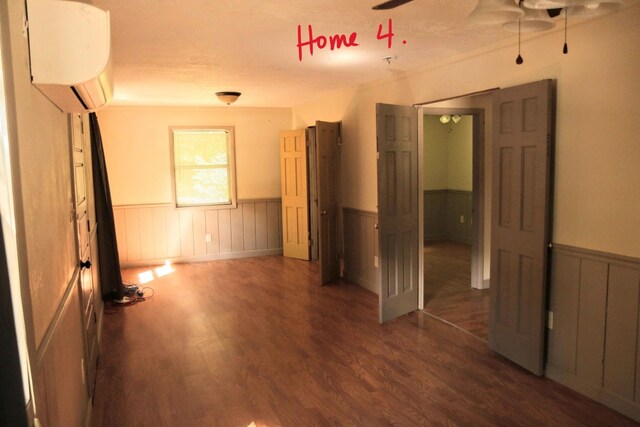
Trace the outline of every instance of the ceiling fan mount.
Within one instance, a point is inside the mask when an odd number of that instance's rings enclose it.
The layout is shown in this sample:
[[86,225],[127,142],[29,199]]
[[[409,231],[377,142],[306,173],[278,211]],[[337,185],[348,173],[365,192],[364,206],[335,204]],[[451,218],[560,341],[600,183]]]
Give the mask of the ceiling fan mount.
[[[388,0],[384,2],[372,7],[373,10],[386,10],[393,9],[410,2],[414,0]],[[547,9],[547,12],[550,18],[553,18],[560,15],[562,8],[554,8],[552,9]]]

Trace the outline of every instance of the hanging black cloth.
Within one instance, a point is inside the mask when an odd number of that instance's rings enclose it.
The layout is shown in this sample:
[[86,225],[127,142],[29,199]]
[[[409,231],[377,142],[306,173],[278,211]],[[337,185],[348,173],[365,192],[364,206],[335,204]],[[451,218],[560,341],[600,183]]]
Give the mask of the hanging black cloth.
[[117,299],[121,301],[124,295],[124,290],[120,267],[116,237],[116,233],[106,165],[100,130],[96,113],[90,113],[90,119],[92,158],[93,181],[97,227],[99,269],[101,292],[103,300]]
[[0,370],[0,415],[0,425],[26,427],[28,426],[27,415],[25,408],[24,391],[21,373],[21,369],[14,317],[8,269],[2,226],[2,221],[0,216],[0,362],[3,366]]

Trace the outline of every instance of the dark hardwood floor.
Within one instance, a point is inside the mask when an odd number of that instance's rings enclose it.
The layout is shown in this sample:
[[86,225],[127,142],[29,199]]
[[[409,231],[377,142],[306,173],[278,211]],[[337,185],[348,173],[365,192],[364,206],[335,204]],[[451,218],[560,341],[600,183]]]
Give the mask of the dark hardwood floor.
[[425,305],[424,309],[427,313],[451,323],[486,341],[488,336],[489,300],[489,289],[481,290],[471,288],[471,245],[449,241],[435,241],[426,243],[424,249]]
[[[155,297],[131,306],[109,310],[105,315],[93,416],[93,426],[227,426],[244,427],[252,424],[271,426],[355,425],[360,426],[403,425],[491,426],[635,426],[631,420],[552,381],[533,376],[489,350],[484,342],[419,311],[379,326],[377,296],[356,285],[342,281],[323,287],[316,286],[318,264],[275,256],[271,257],[177,265],[174,272],[147,284],[155,289]],[[135,280],[139,269],[125,271],[125,280]]]

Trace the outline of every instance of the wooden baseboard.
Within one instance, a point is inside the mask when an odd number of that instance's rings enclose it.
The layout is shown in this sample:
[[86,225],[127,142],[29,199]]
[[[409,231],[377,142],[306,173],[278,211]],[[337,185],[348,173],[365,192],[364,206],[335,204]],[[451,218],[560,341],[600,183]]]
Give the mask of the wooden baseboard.
[[589,384],[580,378],[553,365],[548,364],[545,369],[545,376],[576,391],[613,409],[635,420],[640,422],[640,404],[630,401],[605,390]]
[[282,248],[277,249],[257,250],[238,252],[211,254],[201,256],[168,258],[164,259],[150,259],[131,261],[120,261],[121,268],[146,267],[146,266],[163,265],[168,261],[172,263],[202,262],[219,260],[232,259],[246,258],[263,256],[282,255]]

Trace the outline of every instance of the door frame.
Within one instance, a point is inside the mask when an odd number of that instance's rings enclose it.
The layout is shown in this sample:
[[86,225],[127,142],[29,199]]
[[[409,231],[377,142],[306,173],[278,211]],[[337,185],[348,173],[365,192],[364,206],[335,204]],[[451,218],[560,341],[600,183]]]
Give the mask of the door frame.
[[419,283],[418,306],[420,310],[424,310],[424,297],[425,293],[424,280],[424,166],[424,116],[450,114],[469,115],[473,116],[472,145],[472,243],[471,287],[478,289],[488,289],[488,281],[484,281],[485,241],[484,219],[485,215],[484,209],[485,193],[485,161],[484,157],[485,151],[485,110],[480,108],[452,108],[442,107],[434,108],[421,106],[418,113],[418,157],[420,161],[418,167],[419,191],[418,197],[419,221],[419,234],[422,242],[419,260]]

